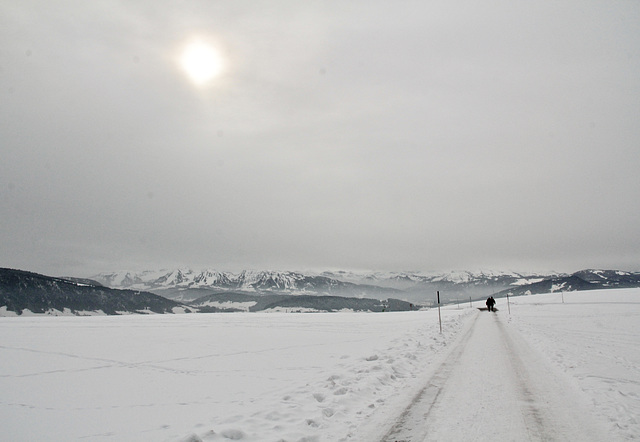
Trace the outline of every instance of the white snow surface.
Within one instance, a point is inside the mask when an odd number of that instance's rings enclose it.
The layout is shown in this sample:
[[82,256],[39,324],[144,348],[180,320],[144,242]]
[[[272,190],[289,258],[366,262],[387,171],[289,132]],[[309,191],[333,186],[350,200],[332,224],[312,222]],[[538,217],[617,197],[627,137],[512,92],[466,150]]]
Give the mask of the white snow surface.
[[505,299],[498,299],[496,314],[461,305],[442,308],[442,334],[439,330],[438,310],[390,313],[258,313],[61,317],[0,317],[0,411],[3,440],[92,441],[377,441],[400,440],[628,440],[640,438],[640,289],[588,291],[511,298],[509,308]]
[[511,313],[509,322],[519,333],[575,386],[584,394],[596,415],[603,417],[611,434],[610,440],[628,440],[640,438],[640,288],[628,289],[600,290],[578,292],[569,292],[511,298]]

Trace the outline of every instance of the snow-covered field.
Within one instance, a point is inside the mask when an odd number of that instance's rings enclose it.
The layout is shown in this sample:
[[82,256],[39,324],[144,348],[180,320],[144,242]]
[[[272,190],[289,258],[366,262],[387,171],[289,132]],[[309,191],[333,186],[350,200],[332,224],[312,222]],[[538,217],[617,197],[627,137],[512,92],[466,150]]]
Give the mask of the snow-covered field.
[[510,322],[534,348],[543,354],[557,367],[586,395],[596,414],[605,419],[615,440],[640,439],[640,289],[618,289],[581,292],[570,292],[512,298]]
[[[465,364],[464,342],[470,331],[503,330],[513,342],[526,342],[517,349],[531,348],[530,358],[567,384],[568,401],[586,406],[594,422],[600,422],[613,440],[640,438],[640,326],[640,289],[571,293],[558,293],[511,299],[511,315],[504,299],[498,299],[499,313],[481,312],[467,304],[442,309],[443,334],[439,334],[438,311],[386,313],[256,313],[86,317],[32,317],[0,318],[0,420],[3,440],[22,441],[42,440],[139,441],[234,440],[257,441],[369,441],[383,438],[420,391],[433,380],[434,373],[449,373],[441,367],[452,360]],[[443,404],[432,412],[442,428],[455,427],[462,418]],[[456,388],[449,386],[441,397],[455,396]],[[508,435],[514,440],[520,439],[514,428]],[[495,426],[504,425],[500,416],[495,416]],[[464,367],[470,374],[482,367]],[[570,433],[557,438],[571,440]],[[488,397],[495,403],[500,396]]]

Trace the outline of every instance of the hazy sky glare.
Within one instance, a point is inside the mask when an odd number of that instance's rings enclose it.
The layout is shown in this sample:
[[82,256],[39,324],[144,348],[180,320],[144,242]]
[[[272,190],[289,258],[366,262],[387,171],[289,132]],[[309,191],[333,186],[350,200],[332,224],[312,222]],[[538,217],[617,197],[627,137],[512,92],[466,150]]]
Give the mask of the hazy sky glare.
[[[472,268],[573,271],[593,266],[640,270],[640,124],[640,2],[614,1],[455,2],[435,1],[274,2],[26,1],[0,4],[0,265],[55,274],[87,276],[100,271],[184,266],[238,269],[243,267],[293,269],[323,268],[444,270]],[[180,51],[196,36],[214,45],[224,59],[223,73],[201,88],[191,82],[179,65]]]

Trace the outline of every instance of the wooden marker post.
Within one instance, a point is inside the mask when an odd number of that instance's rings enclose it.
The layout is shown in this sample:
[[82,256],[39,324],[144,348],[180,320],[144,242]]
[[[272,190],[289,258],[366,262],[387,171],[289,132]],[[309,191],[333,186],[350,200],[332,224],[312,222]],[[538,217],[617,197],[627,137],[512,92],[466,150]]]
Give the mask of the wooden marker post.
[[437,297],[438,309],[439,317],[440,333],[442,333],[442,325],[440,309],[440,300],[439,291],[437,291]]

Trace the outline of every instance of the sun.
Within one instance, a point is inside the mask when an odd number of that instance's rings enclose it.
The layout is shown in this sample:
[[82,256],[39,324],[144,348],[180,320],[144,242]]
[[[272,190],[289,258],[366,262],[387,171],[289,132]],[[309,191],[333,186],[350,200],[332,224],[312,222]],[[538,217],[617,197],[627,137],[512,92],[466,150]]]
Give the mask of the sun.
[[222,73],[223,65],[222,57],[219,52],[211,45],[201,40],[194,40],[187,44],[183,50],[179,60],[180,65],[192,82],[199,86],[204,85]]

